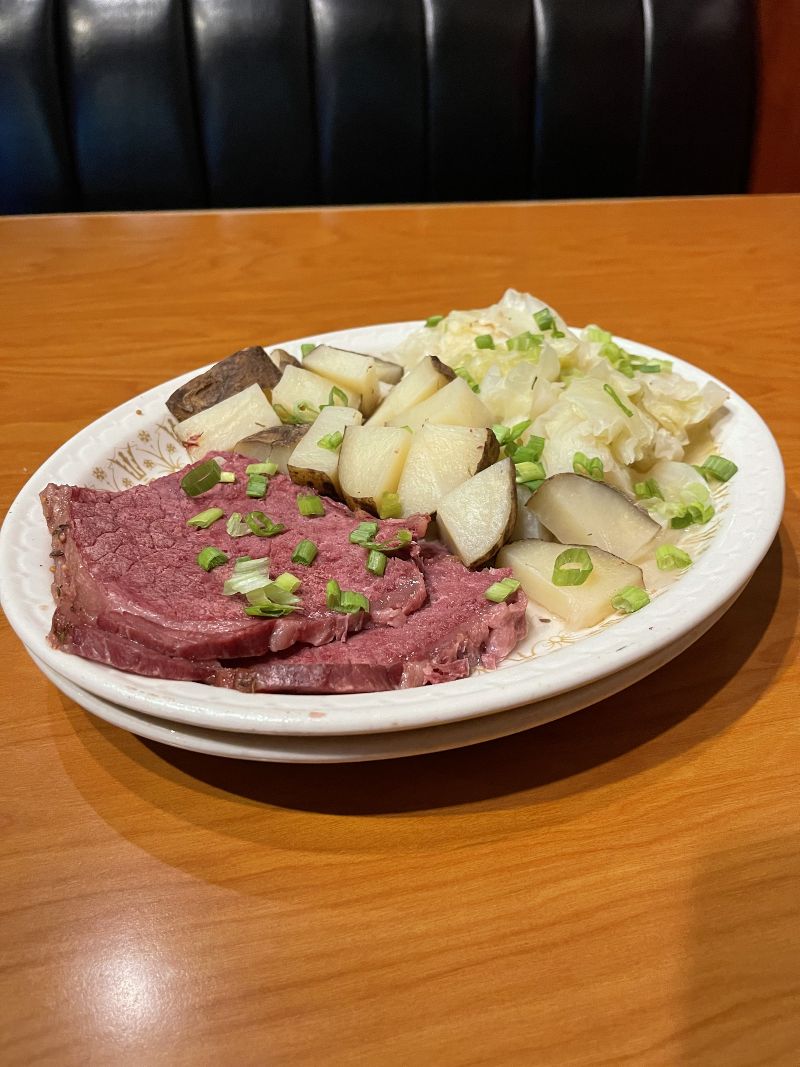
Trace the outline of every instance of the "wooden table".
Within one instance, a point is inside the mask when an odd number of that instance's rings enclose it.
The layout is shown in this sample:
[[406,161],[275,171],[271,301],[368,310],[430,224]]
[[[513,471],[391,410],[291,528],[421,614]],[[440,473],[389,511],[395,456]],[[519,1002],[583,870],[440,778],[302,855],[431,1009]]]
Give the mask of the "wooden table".
[[145,388],[250,343],[491,303],[510,284],[543,296],[575,323],[592,321],[672,351],[720,376],[761,410],[780,442],[790,480],[784,526],[745,593],[723,620],[678,660],[616,698],[526,734],[456,752],[378,764],[303,767],[228,762],[143,742],[88,715],[44,680],[3,623],[0,1061],[6,1064],[252,1064],[795,1065],[800,1057],[798,778],[798,436],[800,197],[561,204],[32,218],[0,220],[2,496],[5,506],[39,463],[87,422]]

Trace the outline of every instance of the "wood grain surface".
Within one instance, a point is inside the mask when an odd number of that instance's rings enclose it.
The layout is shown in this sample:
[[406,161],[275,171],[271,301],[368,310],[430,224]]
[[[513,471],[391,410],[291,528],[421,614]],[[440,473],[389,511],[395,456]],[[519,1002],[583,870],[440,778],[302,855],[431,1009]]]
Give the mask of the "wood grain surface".
[[644,682],[581,713],[518,736],[450,753],[375,764],[306,767],[228,762],[147,743],[92,718],[43,680],[3,620],[0,918],[0,1062],[4,1064],[248,1064],[796,1065],[800,1054],[798,778],[798,376],[800,372],[800,197],[561,204],[0,219],[0,497],[5,508],[32,470],[81,427],[135,393],[247,344],[491,303],[509,284],[544,297],[576,324],[592,321],[680,355],[725,379],[763,413],[781,445],[789,479],[785,525],[739,602],[695,646]]

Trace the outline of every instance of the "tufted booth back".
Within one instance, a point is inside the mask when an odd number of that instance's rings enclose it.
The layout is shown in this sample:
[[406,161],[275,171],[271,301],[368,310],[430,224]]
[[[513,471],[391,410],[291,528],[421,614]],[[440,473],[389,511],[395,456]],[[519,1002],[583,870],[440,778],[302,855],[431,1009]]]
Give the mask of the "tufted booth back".
[[755,92],[755,21],[751,0],[0,0],[0,213],[520,198],[633,196],[744,191],[747,183]]

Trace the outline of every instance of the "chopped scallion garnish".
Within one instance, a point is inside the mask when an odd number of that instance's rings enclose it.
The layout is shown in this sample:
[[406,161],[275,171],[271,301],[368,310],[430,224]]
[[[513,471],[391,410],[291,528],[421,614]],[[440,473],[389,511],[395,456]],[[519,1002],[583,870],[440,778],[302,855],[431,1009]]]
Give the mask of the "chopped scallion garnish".
[[221,476],[220,466],[213,459],[204,462],[195,467],[184,475],[180,483],[181,487],[186,494],[191,497],[199,496],[213,488],[220,482]]
[[552,583],[557,586],[576,586],[581,585],[587,580],[593,569],[593,563],[586,549],[576,547],[565,549],[555,560],[552,578]]
[[233,538],[237,538],[248,535],[251,531],[246,522],[242,519],[242,515],[238,512],[233,512],[229,518],[226,525],[226,530],[229,536]]
[[220,475],[220,482],[224,484],[231,484],[236,482],[236,477],[235,473],[231,471],[227,471],[223,470]]
[[362,522],[349,534],[349,542],[365,546],[374,538],[378,531],[378,522]]
[[308,493],[297,495],[297,505],[300,515],[306,517],[324,516],[325,512],[324,504],[321,498],[315,494]]
[[635,612],[639,610],[651,602],[648,593],[643,588],[635,586],[629,586],[620,590],[611,600],[611,606],[616,610],[627,614]]
[[311,342],[301,343],[301,353],[303,358],[304,358],[317,347],[316,343]]
[[292,562],[306,566],[312,565],[318,553],[318,549],[315,543],[308,539],[304,539],[297,545],[292,554],[291,559]]
[[476,394],[480,392],[480,386],[464,366],[454,368],[455,374],[463,380],[464,380],[471,390]]
[[544,308],[534,314],[534,318],[540,330],[545,331],[550,330],[555,328],[555,320],[550,309],[548,308]]
[[475,346],[479,349],[495,349],[495,343],[491,334],[484,334],[475,337]]
[[504,602],[510,596],[519,588],[520,584],[518,580],[511,578],[505,578],[500,581],[492,584],[485,590],[485,598],[496,603]]
[[264,568],[239,572],[235,570],[232,576],[226,580],[223,586],[223,595],[228,596],[239,594],[246,594],[264,588],[269,582],[268,566]]
[[285,572],[274,579],[274,584],[292,594],[294,594],[301,585],[301,579],[289,572]]
[[603,386],[604,391],[606,392],[623,412],[627,417],[633,417],[633,411],[626,406],[612,386],[606,383]]
[[369,612],[370,608],[369,600],[364,594],[354,591],[345,590],[341,592],[339,604],[335,610],[348,614],[352,614],[358,611]]
[[212,546],[207,546],[200,551],[197,557],[197,562],[205,571],[209,572],[215,568],[228,562],[229,557],[222,551]]
[[295,606],[291,605],[283,605],[271,602],[269,603],[252,605],[252,603],[245,607],[245,612],[248,616],[273,618],[287,615],[291,613],[295,610]]
[[573,461],[573,471],[577,474],[587,476],[594,480],[601,481],[604,479],[604,469],[602,459],[595,457],[589,458],[582,452],[579,451],[574,454]]
[[257,588],[246,591],[245,595],[249,603],[254,605],[271,604],[276,604],[296,606],[301,603],[299,598],[275,582],[263,584]]
[[657,482],[653,479],[647,479],[646,481],[634,483],[634,492],[637,498],[642,499],[646,499],[655,498],[663,500],[663,494]]
[[260,537],[272,537],[284,531],[286,527],[282,524],[277,524],[267,517],[263,511],[252,511],[245,516],[245,521],[251,532]]
[[698,469],[705,475],[709,475],[721,482],[726,482],[737,473],[738,469],[737,465],[731,461],[719,455],[710,455]]
[[444,315],[433,315],[428,318],[425,323],[425,327],[429,328],[433,328],[437,326],[445,317]]
[[705,524],[714,516],[714,509],[712,505],[696,504],[689,504],[679,514],[672,517],[670,524],[673,529],[682,529],[694,524]]
[[317,442],[317,446],[335,453],[341,446],[343,439],[343,433],[340,431],[335,431],[320,438]]
[[210,508],[195,515],[186,522],[188,526],[200,529],[207,529],[225,515],[221,508]]
[[326,584],[326,605],[329,610],[336,610],[341,598],[341,589],[337,581],[333,580],[329,580]]
[[541,462],[535,461],[524,461],[515,464],[515,469],[516,473],[515,477],[517,484],[523,484],[533,492],[538,488],[546,478],[546,473]]
[[337,401],[342,405],[347,406],[348,402],[348,398],[346,393],[342,389],[337,386],[333,386],[329,393],[328,406],[336,406]]
[[366,569],[372,574],[378,576],[382,576],[385,571],[387,563],[387,558],[385,554],[374,549],[369,550],[366,562]]
[[263,498],[267,495],[268,481],[266,475],[257,474],[252,474],[248,476],[246,491],[247,498]]
[[247,556],[237,557],[234,567],[233,574],[236,575],[257,572],[262,573],[268,577],[269,564],[270,560],[269,557],[254,558]]
[[531,424],[532,420],[527,419],[510,427],[500,424],[496,424],[492,426],[492,431],[498,442],[502,446],[507,446],[518,441],[522,434]]
[[683,550],[675,546],[668,544],[664,544],[657,548],[655,555],[657,565],[660,570],[667,570],[682,569],[691,565],[692,561],[691,557]]
[[399,496],[395,493],[387,493],[383,494],[378,502],[378,514],[381,519],[398,518],[402,516],[402,507]]
[[510,338],[506,341],[506,348],[510,351],[516,351],[525,352],[540,347],[543,341],[542,335],[538,334],[534,334],[529,331],[525,331],[514,337]]
[[277,465],[272,462],[264,462],[250,464],[246,466],[245,471],[246,475],[262,475],[271,476],[277,473],[278,469]]

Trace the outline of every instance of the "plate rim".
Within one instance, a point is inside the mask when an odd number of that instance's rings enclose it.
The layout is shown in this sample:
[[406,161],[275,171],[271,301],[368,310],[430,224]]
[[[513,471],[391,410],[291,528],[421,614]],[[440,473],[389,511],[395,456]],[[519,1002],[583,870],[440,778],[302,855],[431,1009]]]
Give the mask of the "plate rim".
[[[295,694],[249,694],[218,690],[195,683],[142,678],[51,649],[37,627],[30,642],[24,637],[30,623],[9,591],[13,587],[9,578],[0,576],[0,597],[10,623],[27,648],[81,688],[143,714],[216,730],[295,734],[339,734],[406,730],[479,716],[546,699],[625,669],[664,644],[664,636],[640,644],[642,615],[622,619],[606,631],[585,637],[571,647],[583,650],[583,661],[592,660],[611,634],[619,636],[618,649],[605,649],[606,661],[577,672],[579,679],[552,681],[538,693],[519,672],[532,672],[535,660],[437,686],[435,706],[420,716],[419,706],[429,701],[428,687],[373,694],[308,696]],[[640,342],[618,336],[614,339],[636,353],[672,360],[678,369],[694,381],[715,381],[730,394],[727,404],[735,417],[751,422],[765,447],[758,453],[773,485],[768,514],[751,509],[761,520],[756,529],[757,540],[747,557],[746,566],[725,575],[705,598],[705,611],[690,618],[668,635],[670,643],[729,598],[734,586],[748,580],[770,546],[782,519],[785,485],[782,457],[770,429],[755,409],[725,383],[686,361]],[[125,414],[162,400],[175,388],[205,368],[185,373],[143,392],[96,419],[64,443],[31,475],[10,506],[0,534],[0,556],[4,556],[19,521],[18,515],[38,494],[66,457]],[[342,343],[342,338],[415,329],[422,322],[403,322],[348,328],[266,346],[298,349],[307,339]],[[681,580],[679,587],[689,592],[710,567],[708,562],[725,529],[724,517],[709,548]],[[225,694],[226,706],[208,708],[200,697],[210,691]],[[157,683],[160,692],[141,691],[145,683]],[[764,492],[763,470],[755,492]],[[738,510],[727,523],[741,521]],[[330,709],[318,718],[320,706]],[[730,483],[737,496],[737,482]],[[408,713],[417,706],[417,716]]]

